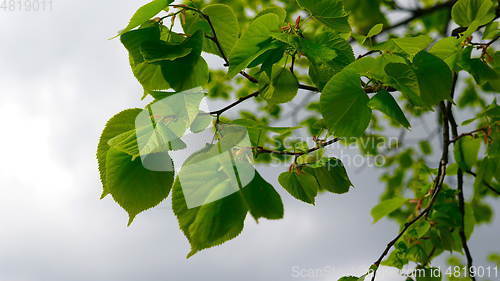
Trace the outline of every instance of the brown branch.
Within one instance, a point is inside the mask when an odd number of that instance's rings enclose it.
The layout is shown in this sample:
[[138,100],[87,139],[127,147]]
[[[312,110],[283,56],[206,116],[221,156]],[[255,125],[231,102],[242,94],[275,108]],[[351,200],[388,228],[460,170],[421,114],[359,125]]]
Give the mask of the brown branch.
[[450,141],[449,130],[449,121],[446,112],[446,107],[443,101],[440,104],[441,111],[443,115],[443,136],[442,153],[439,167],[437,176],[434,182],[432,190],[432,197],[430,202],[426,208],[417,216],[409,222],[406,223],[403,228],[397,236],[387,244],[386,248],[380,256],[375,262],[373,266],[373,275],[371,280],[374,281],[375,280],[377,271],[382,261],[389,252],[390,250],[395,244],[406,232],[409,228],[423,217],[428,215],[432,209],[437,197],[441,190],[446,176],[446,168],[448,164],[449,146]]
[[487,133],[488,127],[483,127],[466,133],[460,134],[462,135],[454,136],[454,137],[451,141],[450,139],[450,143],[454,143],[458,141],[460,139],[467,136],[473,136],[478,133],[480,132],[484,132]]
[[[458,197],[459,203],[458,203],[461,216],[461,226],[459,230],[459,234],[461,241],[462,247],[464,250],[467,260],[467,266],[468,270],[467,274],[471,279],[472,281],[476,281],[475,276],[470,276],[470,271],[473,265],[473,258],[470,251],[469,247],[467,243],[467,238],[465,232],[465,202],[463,188],[464,181],[463,176],[463,170],[460,168],[458,168],[457,175],[457,183]],[[458,126],[455,120],[452,109],[452,103],[448,101],[447,106],[447,112],[451,127],[452,135],[454,139],[458,138]],[[457,77],[455,74],[454,79],[453,87],[456,87]]]
[[[384,86],[368,86],[363,88],[366,93],[374,93],[379,91],[383,89],[387,90],[389,92],[393,92],[398,91],[398,90],[392,87]],[[321,92],[321,90],[319,88],[312,86],[301,84],[299,84],[299,89],[308,90],[314,92]]]
[[225,112],[230,109],[247,100],[254,97],[258,96],[260,93],[260,91],[257,91],[251,94],[240,98],[236,101],[229,105],[219,110],[208,113],[211,115],[215,115],[218,117]]

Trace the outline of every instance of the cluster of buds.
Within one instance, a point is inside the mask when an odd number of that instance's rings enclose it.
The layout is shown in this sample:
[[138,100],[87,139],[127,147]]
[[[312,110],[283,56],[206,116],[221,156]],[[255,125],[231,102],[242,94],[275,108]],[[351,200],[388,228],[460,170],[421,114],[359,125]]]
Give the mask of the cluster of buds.
[[289,23],[286,25],[281,27],[281,31],[285,32],[286,33],[299,34],[300,36],[301,32],[300,26],[301,22],[301,18],[302,17],[298,16],[295,22],[295,25],[293,25],[290,23]]

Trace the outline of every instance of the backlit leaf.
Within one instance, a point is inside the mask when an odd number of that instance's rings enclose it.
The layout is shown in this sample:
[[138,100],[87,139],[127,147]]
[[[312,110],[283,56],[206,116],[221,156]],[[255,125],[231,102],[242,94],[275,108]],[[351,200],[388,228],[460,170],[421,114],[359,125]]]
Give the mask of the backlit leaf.
[[394,198],[382,201],[371,210],[371,214],[374,220],[373,223],[375,223],[381,219],[382,218],[388,215],[398,209],[402,207],[407,201],[407,199],[399,197],[395,197],[397,198]]
[[329,129],[331,129],[336,136],[343,137],[361,136],[368,126],[371,118],[371,110],[368,106],[369,98],[361,87],[359,75],[351,71],[344,70],[333,77],[324,88],[320,100],[320,109],[323,116]]

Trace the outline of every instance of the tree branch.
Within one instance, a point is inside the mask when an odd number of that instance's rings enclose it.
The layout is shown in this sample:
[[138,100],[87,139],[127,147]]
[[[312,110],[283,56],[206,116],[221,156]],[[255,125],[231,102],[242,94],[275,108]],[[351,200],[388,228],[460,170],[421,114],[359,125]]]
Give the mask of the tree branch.
[[417,216],[409,222],[405,224],[403,228],[397,236],[387,244],[386,248],[380,256],[375,262],[373,266],[373,275],[371,280],[374,281],[375,280],[377,271],[381,263],[390,250],[395,244],[406,232],[409,228],[423,217],[429,214],[442,188],[444,180],[446,176],[446,168],[448,164],[449,146],[450,142],[449,129],[449,121],[446,112],[447,111],[444,102],[441,102],[440,105],[441,111],[443,115],[443,136],[442,153],[439,167],[437,176],[434,182],[432,190],[432,197],[430,202],[426,208]]
[[[493,192],[498,195],[500,195],[500,191],[496,190],[492,185],[487,182],[488,181],[483,180],[482,183],[489,189]],[[477,177],[477,174],[472,171],[464,171],[467,173],[475,177]]]
[[[467,243],[467,238],[465,232],[465,202],[463,188],[464,181],[463,176],[463,170],[460,168],[458,168],[457,175],[457,183],[458,197],[459,203],[458,203],[461,216],[461,226],[459,230],[459,234],[461,241],[462,247],[464,250],[467,260],[467,267],[468,269],[467,274],[471,279],[472,281],[476,281],[475,276],[470,276],[470,271],[473,265],[473,258],[470,251],[469,247]],[[448,101],[447,106],[447,112],[451,127],[452,135],[454,139],[458,138],[458,126],[455,120],[452,110],[452,103]],[[457,81],[457,75],[455,75],[454,78],[453,88],[455,88]],[[452,93],[452,98],[454,96]]]
[[215,115],[218,117],[225,112],[230,109],[247,100],[254,97],[258,96],[260,93],[260,91],[257,91],[253,93],[244,97],[239,98],[238,100],[227,106],[219,110],[210,112],[209,114],[211,115]]
[[415,20],[421,17],[435,12],[444,9],[450,9],[454,4],[457,0],[450,0],[452,1],[445,2],[432,7],[421,9],[419,9],[412,11],[412,15],[408,18],[391,26],[384,27],[381,33],[374,36],[373,35],[374,38],[378,36],[383,33],[387,32],[402,26],[406,25]]
[[477,129],[470,132],[461,134],[462,135],[454,136],[454,137],[451,141],[450,139],[450,143],[454,143],[458,141],[460,139],[467,136],[473,136],[478,133],[481,132],[487,132],[488,128],[489,127],[484,127]]

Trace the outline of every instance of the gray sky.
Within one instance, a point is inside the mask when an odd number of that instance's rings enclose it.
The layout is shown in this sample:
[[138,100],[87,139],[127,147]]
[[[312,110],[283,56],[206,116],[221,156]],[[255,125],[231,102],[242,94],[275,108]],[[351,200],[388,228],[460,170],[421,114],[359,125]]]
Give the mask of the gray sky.
[[[280,191],[285,204],[285,219],[278,221],[262,221],[257,226],[252,219],[248,219],[243,233],[237,238],[221,246],[203,251],[186,261],[189,245],[179,229],[168,200],[159,207],[139,215],[131,227],[126,228],[127,214],[109,197],[100,201],[101,185],[99,181],[95,153],[98,138],[107,119],[123,109],[143,106],[139,99],[143,92],[129,69],[127,55],[119,40],[106,40],[126,24],[128,18],[139,5],[138,1],[95,1],[53,0],[51,11],[0,11],[0,32],[2,39],[0,46],[0,112],[2,131],[3,160],[0,165],[0,281],[72,281],[201,280],[285,281],[292,280],[335,280],[346,274],[362,274],[380,254],[388,241],[395,236],[398,226],[385,220],[373,225],[368,211],[377,203],[383,187],[378,181],[378,172],[368,168],[356,175],[356,168],[347,169],[357,189],[343,196],[322,195],[314,207],[294,200],[279,187],[275,177],[287,167],[262,170],[264,177]],[[499,250],[500,219],[496,218],[493,226],[478,228],[470,244],[478,265],[486,265],[484,258],[490,251]],[[311,268],[330,273],[310,278],[294,278],[294,270]],[[403,280],[394,269],[383,269],[379,272],[379,280]],[[422,133],[417,125],[414,131]]]

